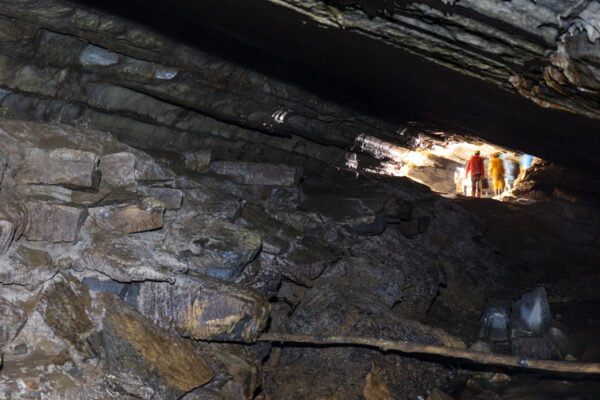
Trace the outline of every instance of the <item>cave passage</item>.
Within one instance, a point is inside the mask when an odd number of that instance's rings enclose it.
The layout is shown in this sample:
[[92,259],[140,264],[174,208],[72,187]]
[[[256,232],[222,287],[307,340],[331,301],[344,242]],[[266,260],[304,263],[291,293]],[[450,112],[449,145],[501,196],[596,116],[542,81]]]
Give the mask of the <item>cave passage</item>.
[[[20,399],[301,400],[311,399],[386,400],[463,400],[544,398],[555,394],[567,398],[600,398],[598,379],[563,374],[565,367],[600,369],[600,203],[598,93],[600,89],[600,4],[591,1],[535,2],[528,0],[429,1],[348,0],[146,1],[0,0],[0,398]],[[503,191],[490,185],[480,198],[473,198],[465,166],[479,151],[484,170],[504,168]],[[373,348],[367,341],[399,343],[398,350],[433,348],[433,355]],[[536,365],[537,360],[552,360],[545,375],[518,368]],[[285,342],[284,338],[308,337],[319,343]],[[481,365],[495,356],[503,367]],[[454,359],[452,355],[469,354],[473,363]],[[346,337],[329,347],[325,338]]]

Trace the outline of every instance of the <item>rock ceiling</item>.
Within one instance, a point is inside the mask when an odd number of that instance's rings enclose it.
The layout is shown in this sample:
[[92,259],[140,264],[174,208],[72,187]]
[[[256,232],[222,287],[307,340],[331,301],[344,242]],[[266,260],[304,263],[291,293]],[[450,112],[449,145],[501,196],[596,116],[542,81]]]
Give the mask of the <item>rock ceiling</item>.
[[[587,0],[438,0],[411,1],[377,0],[302,0],[204,1],[201,6],[190,1],[180,0],[168,6],[144,2],[146,11],[157,10],[195,27],[211,24],[241,41],[300,63],[324,74],[344,87],[346,98],[354,96],[371,105],[370,114],[381,114],[385,119],[406,118],[438,124],[447,129],[476,136],[574,166],[596,164],[598,153],[589,149],[599,147],[600,125],[600,2]],[[159,26],[154,17],[149,17],[153,26]],[[245,62],[250,58],[247,54],[239,58]]]
[[[126,55],[133,64],[142,59],[181,73],[171,82],[159,85],[134,83],[118,68],[108,65],[103,74],[120,85],[190,111],[199,111],[213,118],[213,125],[226,122],[229,130],[249,130],[244,139],[256,143],[256,131],[274,135],[271,145],[278,147],[283,137],[298,137],[333,148],[351,149],[354,138],[364,133],[405,146],[411,141],[410,120],[431,124],[434,129],[482,138],[496,144],[576,167],[598,166],[600,158],[600,39],[600,2],[585,0],[512,0],[405,1],[371,0],[257,0],[245,1],[221,0],[160,2],[131,0],[103,2],[102,7],[145,24],[151,30],[133,29],[140,37],[136,39],[118,18],[108,22],[66,3],[48,8],[42,0],[0,1],[0,14],[6,18],[5,38],[15,34],[14,23],[21,24],[20,40],[5,46],[4,53],[15,53],[12,46],[33,41],[33,50],[16,50],[27,60],[33,51],[34,64],[74,67],[70,57],[52,56],[51,46],[69,46],[67,39],[47,39],[55,33],[78,37],[77,47],[86,42],[108,50],[121,61]],[[97,72],[97,66],[85,65],[74,68]],[[192,76],[196,83],[176,84]],[[23,67],[14,64],[3,69]],[[191,93],[202,93],[193,99]]]

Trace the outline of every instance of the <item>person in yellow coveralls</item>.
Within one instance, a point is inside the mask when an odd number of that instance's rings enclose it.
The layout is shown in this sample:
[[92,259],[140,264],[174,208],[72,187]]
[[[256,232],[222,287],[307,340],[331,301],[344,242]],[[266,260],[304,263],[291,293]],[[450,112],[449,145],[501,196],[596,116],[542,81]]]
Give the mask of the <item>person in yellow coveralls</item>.
[[504,191],[505,183],[505,170],[503,164],[503,160],[499,157],[499,153],[494,153],[491,158],[489,162],[488,171],[488,175],[492,178],[494,190],[496,195],[500,194]]

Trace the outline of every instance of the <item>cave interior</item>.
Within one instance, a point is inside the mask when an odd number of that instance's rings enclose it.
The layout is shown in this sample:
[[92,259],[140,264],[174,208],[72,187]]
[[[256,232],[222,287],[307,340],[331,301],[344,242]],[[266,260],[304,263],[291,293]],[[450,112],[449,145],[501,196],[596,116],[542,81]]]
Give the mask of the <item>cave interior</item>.
[[[440,400],[600,398],[600,13],[600,2],[593,0],[259,0],[149,1],[0,0],[0,399],[179,399],[190,400],[417,399]],[[479,151],[489,186],[477,198],[464,168]],[[496,154],[505,171],[499,175],[490,169]]]

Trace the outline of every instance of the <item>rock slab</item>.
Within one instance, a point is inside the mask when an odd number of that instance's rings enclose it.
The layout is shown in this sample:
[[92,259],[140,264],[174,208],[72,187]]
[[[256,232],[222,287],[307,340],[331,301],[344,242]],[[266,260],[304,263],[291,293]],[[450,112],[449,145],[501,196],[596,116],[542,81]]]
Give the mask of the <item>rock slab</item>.
[[169,327],[184,336],[199,340],[217,340],[253,342],[266,326],[270,311],[270,306],[266,298],[261,294],[250,289],[204,276],[178,276],[175,284],[156,282],[141,282],[138,296],[134,303],[138,310],[159,325],[165,328]]
[[245,162],[227,161],[219,161],[210,163],[210,171],[216,174],[232,176],[237,183],[246,184],[281,186],[297,186],[301,173],[300,169],[280,164],[272,164]]
[[23,234],[28,240],[35,241],[62,242],[71,242],[76,239],[80,229],[88,215],[87,209],[76,205],[36,200],[29,200],[24,203],[28,213],[27,223]]
[[125,233],[132,233],[152,230],[161,228],[163,225],[163,219],[165,208],[165,204],[156,199],[149,197],[141,197],[143,198],[112,201],[112,199],[102,203],[98,206],[89,208],[89,214],[100,228]]
[[100,171],[98,168],[99,159],[98,155],[92,152],[79,150],[68,148],[60,148],[51,150],[40,148],[30,148],[25,153],[23,163],[23,167],[17,172],[16,179],[21,182],[26,183],[53,184],[92,189],[97,188],[100,182]]

